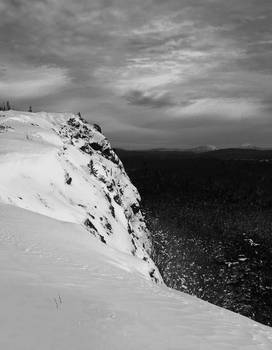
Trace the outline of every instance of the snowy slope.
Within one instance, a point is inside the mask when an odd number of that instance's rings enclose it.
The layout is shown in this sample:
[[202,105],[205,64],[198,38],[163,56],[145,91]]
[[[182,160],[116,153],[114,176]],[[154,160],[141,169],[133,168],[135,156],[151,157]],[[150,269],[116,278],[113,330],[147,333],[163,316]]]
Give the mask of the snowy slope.
[[142,273],[160,282],[161,278],[149,256],[150,246],[147,230],[140,211],[139,204],[140,197],[135,187],[131,184],[122,164],[112,149],[109,143],[96,125],[91,126],[77,115],[61,113],[31,113],[7,111],[0,118],[0,202],[15,205],[56,219],[80,224],[105,244],[123,252],[134,255],[144,261]]
[[7,205],[0,205],[0,340],[0,349],[11,350],[85,350],[89,349],[100,350],[168,349],[175,350],[257,350],[272,349],[272,330],[237,314],[217,307],[193,297],[167,288],[142,277],[135,268],[135,258],[105,246],[93,237],[80,225],[58,221],[20,208]]
[[80,118],[71,114],[26,113],[10,111],[0,118],[0,317],[0,349],[11,350],[23,350],[152,349],[206,350],[241,349],[245,350],[272,349],[272,330],[248,319],[185,294],[171,290],[156,281],[162,281],[159,273],[148,255],[150,247],[148,235],[139,207],[139,195],[129,180],[121,163],[112,150],[97,126],[90,126]]

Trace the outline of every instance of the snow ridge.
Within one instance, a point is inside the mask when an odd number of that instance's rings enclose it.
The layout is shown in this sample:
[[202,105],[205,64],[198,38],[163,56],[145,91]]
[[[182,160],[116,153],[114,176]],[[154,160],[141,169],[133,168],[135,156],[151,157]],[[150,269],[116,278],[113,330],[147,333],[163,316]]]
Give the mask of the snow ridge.
[[63,221],[80,224],[93,236],[97,237],[103,244],[142,260],[142,273],[157,282],[162,282],[161,276],[149,256],[151,247],[149,236],[140,208],[140,197],[138,191],[131,183],[121,162],[111,147],[109,142],[102,133],[98,125],[90,125],[81,116],[68,113],[29,113],[13,111],[9,111],[0,116],[0,202],[17,206],[26,209]]

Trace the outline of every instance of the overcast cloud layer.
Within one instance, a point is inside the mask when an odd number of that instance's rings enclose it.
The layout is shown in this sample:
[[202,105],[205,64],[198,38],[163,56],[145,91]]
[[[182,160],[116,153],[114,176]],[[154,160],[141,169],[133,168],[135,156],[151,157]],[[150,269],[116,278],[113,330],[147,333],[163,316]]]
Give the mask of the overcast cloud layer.
[[272,7],[271,0],[76,0],[0,0],[0,39],[1,43],[0,68],[0,100],[9,99],[14,107],[25,109],[31,104],[34,110],[81,112],[88,120],[100,123],[114,146],[130,148],[181,147],[209,144],[220,146],[236,146],[247,143],[263,146],[272,146]]

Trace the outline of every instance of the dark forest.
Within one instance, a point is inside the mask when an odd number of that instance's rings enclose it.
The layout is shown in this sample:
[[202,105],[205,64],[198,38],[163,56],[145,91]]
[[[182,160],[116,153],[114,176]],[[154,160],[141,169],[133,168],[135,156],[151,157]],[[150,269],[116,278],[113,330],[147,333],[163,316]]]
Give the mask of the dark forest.
[[181,291],[194,295],[210,302],[241,314],[268,325],[272,326],[272,155],[272,151],[229,149],[198,154],[191,152],[165,151],[131,151],[117,150],[131,179],[138,189],[142,198],[142,209],[152,235],[153,247],[153,257],[167,285]]

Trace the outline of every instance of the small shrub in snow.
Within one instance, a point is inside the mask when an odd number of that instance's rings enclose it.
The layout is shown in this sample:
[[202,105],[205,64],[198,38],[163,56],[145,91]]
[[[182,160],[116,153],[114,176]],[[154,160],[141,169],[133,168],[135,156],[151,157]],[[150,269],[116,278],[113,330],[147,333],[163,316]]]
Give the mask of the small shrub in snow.
[[119,205],[121,206],[122,204],[122,202],[120,197],[117,193],[114,197],[115,202]]
[[102,151],[102,145],[98,144],[100,143],[94,142],[89,145],[96,151]]
[[112,232],[112,227],[110,223],[108,222],[107,218],[105,218],[106,222],[105,226],[107,230],[107,234],[111,234]]
[[88,165],[88,166],[90,170],[90,174],[94,174],[92,175],[97,176],[98,172],[95,168],[94,165],[93,160],[91,160]]
[[90,144],[85,143],[87,144],[84,144],[84,145],[80,147],[80,150],[84,152],[84,153],[91,154],[93,153],[93,151],[89,145]]
[[98,232],[96,228],[90,220],[90,219],[87,218],[84,223],[85,226],[90,229],[96,231],[94,232]]
[[157,283],[160,281],[155,277],[155,269],[152,269],[149,273],[150,277]]
[[78,121],[74,118],[70,118],[67,122],[68,125],[78,128],[80,126],[80,122]]
[[113,190],[113,183],[109,183],[111,184],[107,184],[107,188],[111,193]]
[[105,193],[105,196],[109,202],[110,204],[112,200],[111,199],[110,195],[107,193]]
[[104,176],[103,177],[102,175],[98,177],[99,180],[105,184],[107,183],[107,181]]
[[99,132],[102,133],[102,131],[101,127],[97,124],[93,124],[94,129]]
[[106,241],[103,236],[99,234],[99,237],[102,243],[106,244]]
[[136,203],[133,203],[131,206],[131,208],[134,214],[137,214],[140,210],[139,204],[138,206]]
[[71,185],[72,181],[72,177],[70,177],[69,173],[66,173],[65,176],[65,183],[69,185]]
[[115,219],[115,210],[113,206],[111,205],[110,204],[109,208],[111,212],[111,214]]

